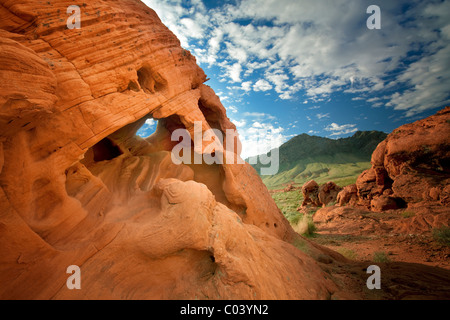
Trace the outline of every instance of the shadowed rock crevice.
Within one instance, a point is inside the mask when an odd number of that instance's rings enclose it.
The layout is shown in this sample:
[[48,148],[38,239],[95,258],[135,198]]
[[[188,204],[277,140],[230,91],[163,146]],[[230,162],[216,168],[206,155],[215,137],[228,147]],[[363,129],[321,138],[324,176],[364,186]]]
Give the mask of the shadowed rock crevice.
[[118,146],[113,143],[110,139],[106,138],[104,138],[99,142],[92,147],[93,156],[93,160],[96,162],[106,160],[111,160],[119,156],[123,153]]
[[224,137],[225,138],[223,130],[221,125],[220,122],[219,114],[212,109],[208,107],[205,103],[200,100],[198,103],[199,108],[209,125],[212,129],[216,129],[220,131]]
[[147,93],[164,92],[167,88],[167,82],[157,73],[152,71],[150,67],[144,66],[137,71],[137,80],[141,88]]
[[134,81],[130,81],[128,85],[127,90],[130,90],[135,92],[139,92],[141,88],[140,88],[139,84],[138,84]]

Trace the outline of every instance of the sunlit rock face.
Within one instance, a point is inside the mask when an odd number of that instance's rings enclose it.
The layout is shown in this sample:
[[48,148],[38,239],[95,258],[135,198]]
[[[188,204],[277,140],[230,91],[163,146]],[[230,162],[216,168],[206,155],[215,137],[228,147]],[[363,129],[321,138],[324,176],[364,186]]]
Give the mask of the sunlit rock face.
[[370,169],[366,170],[358,177],[355,185],[349,186],[338,194],[338,205],[364,206],[372,211],[377,212],[407,208],[414,211],[416,216],[396,224],[393,229],[402,233],[425,233],[437,228],[450,225],[450,212],[448,208],[450,200],[450,107],[446,107],[434,115],[399,127],[389,134],[387,138],[378,145],[372,155]]
[[450,173],[449,169],[450,159],[450,107],[446,107],[434,115],[400,127],[394,130],[385,140],[381,142],[373,153],[371,159],[372,167],[361,174],[358,178],[356,184],[361,205],[371,206],[373,210],[382,210],[384,205],[400,209],[408,204],[427,203],[447,206],[450,202]]
[[[235,163],[215,164],[175,164],[170,153],[178,142],[170,139],[175,130],[184,129],[194,138],[195,122],[200,122],[202,134],[212,128],[224,133],[234,128],[214,91],[205,84],[206,76],[189,52],[180,47],[179,41],[161,22],[153,10],[136,0],[90,1],[80,6],[80,28],[68,29],[67,1],[20,1],[1,1],[0,12],[0,235],[0,298],[13,299],[27,298],[40,299],[91,298],[110,299],[299,299],[326,299],[337,293],[337,287],[324,274],[314,259],[321,251],[305,242],[302,251],[288,243],[300,241],[278,209],[254,169],[249,164],[238,164],[238,148],[228,148],[225,133],[223,146],[217,142],[208,142],[196,152],[205,153],[209,143],[216,143],[216,151],[224,155],[231,153]],[[66,268],[71,265],[79,266],[81,271],[81,289],[68,290]],[[135,134],[149,117],[158,121],[156,132],[144,140]]]

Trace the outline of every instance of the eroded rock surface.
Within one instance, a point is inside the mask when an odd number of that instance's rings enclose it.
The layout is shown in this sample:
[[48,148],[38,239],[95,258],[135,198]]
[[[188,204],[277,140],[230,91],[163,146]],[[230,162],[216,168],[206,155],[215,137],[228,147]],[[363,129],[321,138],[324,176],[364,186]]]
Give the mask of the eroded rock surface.
[[334,183],[334,182],[330,181],[320,186],[318,193],[318,196],[320,203],[324,206],[336,201],[338,193],[343,189]]
[[[81,29],[67,29],[67,1],[2,1],[0,8],[0,190],[0,298],[13,299],[113,298],[118,299],[219,299],[323,299],[339,296],[339,289],[322,270],[315,260],[325,250],[297,236],[276,206],[255,170],[249,164],[173,164],[170,152],[178,142],[171,140],[172,131],[185,128],[193,139],[196,120],[201,122],[202,133],[211,128],[220,130],[235,129],[216,94],[205,84],[206,76],[189,52],[181,48],[178,40],[161,22],[153,10],[136,0],[90,1],[81,6]],[[82,290],[68,290],[66,268],[71,265],[81,266]],[[144,139],[135,135],[149,117],[158,121],[156,133]],[[237,151],[212,142],[216,152],[238,159]],[[301,244],[301,251],[289,243]],[[206,153],[207,144],[197,152]],[[339,255],[327,252],[335,260]]]
[[338,194],[336,199],[337,205],[342,206],[347,204],[352,205],[356,205],[358,201],[358,193],[357,195],[358,190],[355,184],[345,186]]
[[356,183],[361,204],[369,207],[373,199],[380,198],[384,205],[375,205],[376,210],[385,205],[389,207],[394,207],[393,198],[397,203],[397,207],[402,207],[401,201],[405,204],[424,202],[432,202],[443,205],[447,205],[449,201],[450,181],[450,107],[446,107],[434,115],[422,120],[409,124],[404,125],[395,130],[382,142],[378,146],[373,153],[371,161],[372,167],[361,174]]
[[319,206],[320,204],[318,197],[319,185],[314,180],[310,180],[303,185],[301,191],[303,195],[303,199],[302,206],[306,206],[306,205],[310,204],[314,206]]
[[375,212],[383,212],[393,210],[415,216],[402,220],[392,229],[407,233],[422,233],[431,231],[432,229],[450,225],[450,211],[448,207],[450,193],[450,107],[446,107],[432,116],[400,127],[389,134],[387,138],[378,145],[371,158],[372,167],[361,174],[358,178],[355,186],[345,187],[338,196],[338,204],[342,206],[347,205],[364,207]]
[[303,185],[301,190],[303,195],[304,199],[301,206],[305,206],[310,205],[318,207],[327,205],[332,202],[336,202],[338,194],[342,189],[341,187],[337,186],[334,182],[330,181],[319,186],[314,180],[310,180]]

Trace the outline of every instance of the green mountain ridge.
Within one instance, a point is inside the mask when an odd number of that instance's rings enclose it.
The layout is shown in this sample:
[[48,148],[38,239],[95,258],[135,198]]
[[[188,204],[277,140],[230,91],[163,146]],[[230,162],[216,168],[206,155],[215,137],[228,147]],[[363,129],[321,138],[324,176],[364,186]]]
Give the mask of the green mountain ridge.
[[[320,183],[332,181],[342,186],[354,183],[359,174],[366,169],[370,168],[370,162],[371,156],[377,145],[387,137],[386,133],[378,131],[357,131],[353,136],[345,138],[333,139],[303,134],[294,137],[279,147],[279,170],[277,174],[269,176],[261,176],[263,181],[269,189],[277,189],[282,188],[287,184],[292,182],[301,185],[309,180],[313,179]],[[252,165],[260,174],[260,167],[267,167],[258,162]]]

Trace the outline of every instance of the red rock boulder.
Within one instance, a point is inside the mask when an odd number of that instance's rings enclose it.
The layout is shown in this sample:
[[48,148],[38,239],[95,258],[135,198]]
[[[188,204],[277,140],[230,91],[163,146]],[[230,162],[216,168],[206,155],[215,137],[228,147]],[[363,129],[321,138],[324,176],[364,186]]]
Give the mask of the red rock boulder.
[[330,181],[320,186],[318,192],[318,196],[319,200],[323,207],[327,205],[332,202],[336,202],[338,193],[343,189],[334,183],[334,182]]
[[[377,211],[383,208],[392,208],[394,204],[393,199],[397,202],[415,203],[425,201],[432,201],[443,204],[448,202],[449,193],[447,188],[450,183],[450,107],[446,107],[432,116],[400,127],[392,132],[384,141],[379,144],[373,153],[371,161],[372,167],[361,174],[358,178],[356,184],[358,191],[359,203],[368,207],[376,208]],[[392,198],[381,196],[387,191],[392,194]],[[371,201],[379,197],[383,197],[378,201]]]
[[338,193],[336,201],[338,206],[350,205],[353,206],[357,204],[358,200],[358,190],[355,184],[350,185],[346,186]]
[[302,186],[302,192],[304,199],[302,203],[302,206],[306,206],[306,205],[310,204],[314,206],[320,206],[320,202],[318,196],[319,189],[319,185],[313,180],[311,180],[307,182]]

